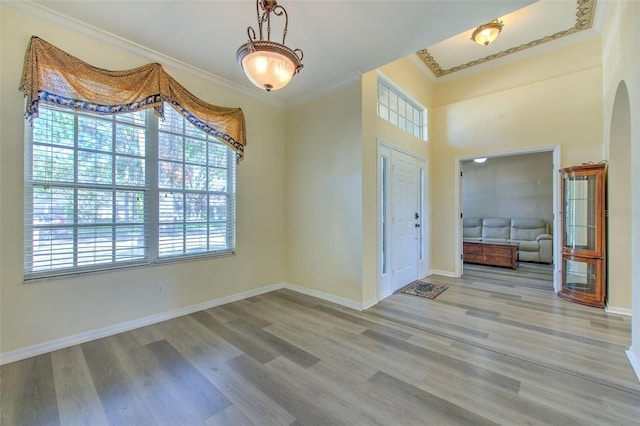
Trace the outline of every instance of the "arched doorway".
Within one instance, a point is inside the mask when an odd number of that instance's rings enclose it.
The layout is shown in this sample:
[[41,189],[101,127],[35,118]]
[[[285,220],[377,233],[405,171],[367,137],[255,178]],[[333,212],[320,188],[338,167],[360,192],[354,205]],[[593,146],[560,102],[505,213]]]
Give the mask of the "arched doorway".
[[612,111],[609,146],[609,162],[607,188],[608,197],[607,214],[608,231],[607,236],[609,253],[607,266],[608,276],[607,303],[611,311],[620,313],[631,314],[631,228],[632,224],[631,187],[631,148],[630,107],[628,91],[625,83],[621,81],[617,90]]
[[[632,158],[631,145],[631,119],[629,95],[628,88],[625,82],[621,81],[617,88],[612,109],[609,145],[609,161],[614,167],[609,167],[608,178],[608,190],[609,194],[608,203],[608,234],[609,248],[615,247],[616,256],[608,256],[608,288],[609,306],[616,307],[618,303],[631,302],[628,313],[640,310],[640,290],[637,285],[633,289],[633,283],[639,280],[637,269],[632,267],[632,260],[634,256],[634,237],[637,241],[640,232],[638,220],[634,220],[633,212],[638,210],[638,197],[632,197],[633,177],[638,175],[637,171],[631,168]],[[626,353],[636,374],[640,380],[640,361],[638,347],[640,343],[640,322],[635,315],[632,319],[632,345]]]

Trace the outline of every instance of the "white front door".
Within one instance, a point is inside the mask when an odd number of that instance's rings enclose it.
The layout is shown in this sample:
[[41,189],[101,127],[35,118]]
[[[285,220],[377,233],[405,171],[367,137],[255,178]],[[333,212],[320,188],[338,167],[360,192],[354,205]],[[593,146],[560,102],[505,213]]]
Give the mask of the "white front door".
[[393,292],[418,279],[419,239],[421,231],[419,227],[421,222],[420,217],[418,181],[418,168],[417,159],[413,157],[398,151],[394,151],[391,181],[392,203],[391,207],[392,225],[392,251],[391,255],[392,263],[392,280]]

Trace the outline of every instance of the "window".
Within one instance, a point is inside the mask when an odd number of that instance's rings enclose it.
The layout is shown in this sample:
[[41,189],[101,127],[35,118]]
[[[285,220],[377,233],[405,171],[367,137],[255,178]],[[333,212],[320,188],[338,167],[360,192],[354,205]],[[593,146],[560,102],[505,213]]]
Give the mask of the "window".
[[27,143],[25,202],[25,278],[32,278],[73,273],[137,264],[143,264],[181,257],[233,253],[235,246],[235,153],[217,140],[196,128],[170,107],[165,107],[165,120],[158,120],[150,110],[114,115],[100,115],[41,105],[39,117],[34,120]]
[[406,95],[402,93],[387,82],[380,78],[378,80],[378,116],[418,138],[426,140],[425,135],[425,109],[417,103],[413,101]]
[[158,175],[159,215],[159,240],[158,249],[160,258],[177,256],[205,251],[223,251],[233,247],[234,231],[234,205],[235,181],[234,177],[235,155],[231,150],[211,136],[199,130],[171,108],[166,108],[165,120],[159,123]]

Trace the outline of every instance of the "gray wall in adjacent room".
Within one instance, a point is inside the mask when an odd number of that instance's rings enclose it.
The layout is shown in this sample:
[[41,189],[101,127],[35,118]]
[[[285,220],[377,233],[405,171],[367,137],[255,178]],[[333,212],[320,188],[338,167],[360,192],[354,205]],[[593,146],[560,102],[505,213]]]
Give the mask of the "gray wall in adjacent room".
[[471,160],[462,162],[463,178],[462,182],[463,210],[465,217],[541,218],[551,224],[553,215],[553,176],[556,172],[553,168],[552,152],[490,158],[484,163],[476,163]]

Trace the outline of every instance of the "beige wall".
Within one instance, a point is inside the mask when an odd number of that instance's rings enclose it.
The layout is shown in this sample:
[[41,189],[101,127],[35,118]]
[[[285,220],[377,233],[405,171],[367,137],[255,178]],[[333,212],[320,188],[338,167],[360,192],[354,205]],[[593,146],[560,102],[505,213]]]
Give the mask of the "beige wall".
[[[455,73],[438,80],[435,93],[434,106],[451,104],[461,100],[479,97],[503,91],[507,91],[525,85],[550,79],[599,66],[601,65],[601,41],[596,37],[579,42],[567,47],[537,54],[532,58],[511,62],[496,68],[492,68],[479,72],[474,72],[472,76],[464,77],[458,77]],[[527,54],[526,49],[523,54]]]
[[[456,231],[460,226],[456,206],[459,190],[456,186],[456,164],[460,159],[560,145],[562,154],[561,166],[575,165],[587,161],[603,160],[602,129],[602,95],[601,90],[602,70],[599,64],[600,49],[599,41],[586,41],[572,47],[560,49],[552,54],[544,54],[472,76],[436,85],[436,99],[438,106],[432,110],[431,186],[433,211],[431,244],[439,246],[437,251],[432,251],[432,269],[449,273],[455,273]],[[543,73],[544,79],[536,80],[536,71],[544,68],[540,62],[555,68],[556,78]],[[585,57],[572,53],[577,48]],[[573,62],[564,62],[564,57],[573,58]],[[490,88],[482,88],[485,83]]]
[[474,217],[535,218],[544,219],[547,223],[552,224],[553,218],[553,187],[555,171],[553,165],[552,151],[512,156],[494,157],[482,163],[477,163],[472,160],[462,162],[463,177],[462,182],[462,200],[464,216],[468,218]]
[[[286,224],[287,282],[344,299],[356,306],[368,305],[376,299],[379,267],[378,260],[377,140],[382,140],[424,159],[428,158],[428,143],[413,136],[377,117],[377,70],[363,74],[361,82],[323,98],[287,111],[286,193],[287,217]],[[410,57],[382,67],[381,71],[394,83],[423,105],[429,106],[431,94],[430,84],[419,64]]]
[[[362,205],[363,217],[362,222],[363,245],[362,258],[363,270],[362,301],[367,304],[376,299],[380,267],[379,262],[379,206],[377,180],[377,144],[379,140],[393,145],[429,162],[430,143],[415,137],[377,116],[377,71],[371,71],[362,76],[362,122],[363,126],[362,145]],[[426,76],[422,65],[417,63],[413,57],[407,57],[381,67],[380,71],[391,81],[423,106],[430,108],[433,96],[433,85]],[[427,204],[426,211],[430,210]]]
[[[218,87],[209,82],[167,68],[168,72],[199,97],[214,104],[243,107],[247,121],[248,146],[245,160],[239,165],[237,173],[237,254],[231,257],[169,264],[24,284],[22,264],[23,200],[24,99],[18,89],[25,50],[31,35],[37,35],[96,66],[112,69],[128,69],[151,61],[71,31],[61,29],[0,7],[1,15],[1,64],[0,203],[0,352],[5,353],[142,318],[167,312],[284,281],[284,111],[258,103]],[[154,287],[159,281],[165,284],[167,294],[159,296],[154,295]]]
[[[620,219],[630,224],[631,244],[631,251],[626,247],[628,239],[615,240],[615,238],[626,231],[614,221],[609,248],[609,259],[621,257],[616,264],[626,271],[630,270],[630,279],[625,276],[615,277],[616,281],[610,284],[609,293],[611,300],[620,301],[620,306],[628,306],[630,301],[632,316],[632,344],[628,354],[635,366],[636,373],[640,380],[640,264],[637,260],[640,256],[640,177],[640,170],[636,165],[640,163],[640,87],[640,55],[637,48],[637,41],[640,37],[640,3],[629,1],[609,1],[603,29],[602,46],[603,80],[603,135],[606,151],[610,156],[609,168],[619,185],[609,184],[609,190],[615,204],[609,207],[621,206],[623,212],[627,205],[617,204],[627,192],[632,196],[628,215],[621,214]],[[629,101],[629,129],[625,130],[616,127],[625,125],[618,109],[619,104],[614,107],[617,93],[622,81],[626,87]],[[625,177],[613,169],[625,169],[628,165],[627,159],[620,160],[628,149],[630,153],[631,173]],[[622,242],[619,248],[618,241]],[[628,136],[622,136],[628,132]]]
[[362,260],[361,256],[362,234],[361,181],[362,177],[361,142],[360,86],[358,82],[348,87],[317,100],[288,110],[286,114],[286,249],[286,279],[288,283],[346,299],[356,304],[361,304]]
[[[287,151],[286,155],[287,207],[286,234],[287,282],[344,299],[359,307],[376,299],[378,274],[377,140],[384,140],[420,157],[427,159],[428,144],[418,139],[377,117],[377,70],[363,74],[361,82],[323,98],[287,111]],[[381,68],[382,73],[422,104],[428,105],[430,92],[425,74],[410,57]]]

